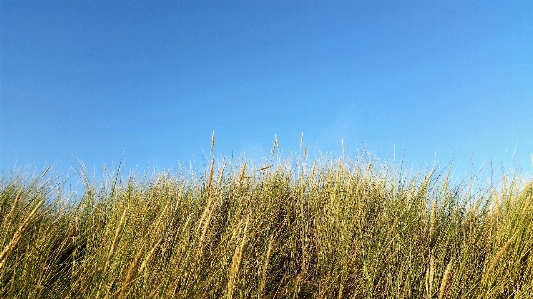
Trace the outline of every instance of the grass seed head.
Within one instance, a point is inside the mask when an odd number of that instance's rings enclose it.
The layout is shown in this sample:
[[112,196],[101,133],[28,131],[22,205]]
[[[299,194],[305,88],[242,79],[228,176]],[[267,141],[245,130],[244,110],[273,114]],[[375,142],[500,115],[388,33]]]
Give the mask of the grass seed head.
[[448,284],[451,277],[453,265],[453,257],[449,262],[445,270],[440,286],[439,295],[438,299],[443,299],[446,293],[446,288]]

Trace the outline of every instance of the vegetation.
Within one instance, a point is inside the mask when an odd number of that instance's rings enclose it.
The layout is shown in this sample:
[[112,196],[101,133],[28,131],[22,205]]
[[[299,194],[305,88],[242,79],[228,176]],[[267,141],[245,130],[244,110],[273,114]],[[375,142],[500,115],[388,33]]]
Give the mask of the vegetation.
[[533,184],[517,177],[503,177],[499,184],[479,188],[473,180],[452,184],[449,173],[435,168],[423,173],[409,175],[393,166],[366,159],[330,159],[311,161],[304,157],[294,162],[276,163],[272,166],[256,167],[246,160],[234,165],[214,159],[205,174],[163,172],[143,176],[106,172],[99,184],[81,167],[84,189],[80,195],[64,190],[64,184],[49,174],[33,177],[19,173],[2,177],[0,184],[0,297],[9,298],[533,298]]

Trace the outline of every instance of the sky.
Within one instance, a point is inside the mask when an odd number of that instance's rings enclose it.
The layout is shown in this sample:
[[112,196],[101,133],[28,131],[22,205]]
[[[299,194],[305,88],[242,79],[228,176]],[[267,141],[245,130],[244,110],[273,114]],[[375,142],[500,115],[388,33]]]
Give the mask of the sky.
[[127,169],[176,169],[181,165],[203,167],[210,158],[211,135],[215,132],[214,157],[238,160],[244,158],[258,161],[269,156],[276,135],[280,154],[285,157],[301,155],[300,140],[303,132],[305,146],[310,157],[325,155],[340,157],[344,141],[345,156],[354,157],[364,149],[384,161],[390,161],[417,170],[436,163],[445,166],[452,162],[453,171],[460,176],[491,164],[495,171],[518,167],[525,174],[532,172],[533,133],[533,1],[131,1],[21,1],[1,0],[0,5],[0,164],[3,173],[27,166],[40,170],[50,165],[61,172],[79,166],[78,158],[91,170],[117,166],[121,161]]

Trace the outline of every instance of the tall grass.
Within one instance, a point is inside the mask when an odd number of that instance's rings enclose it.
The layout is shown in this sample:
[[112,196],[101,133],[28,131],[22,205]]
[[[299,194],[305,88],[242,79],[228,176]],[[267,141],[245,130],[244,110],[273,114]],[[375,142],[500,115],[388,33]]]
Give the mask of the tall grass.
[[452,184],[449,174],[437,168],[409,176],[389,165],[366,160],[352,160],[344,158],[310,161],[305,159],[260,167],[248,162],[233,164],[214,160],[203,176],[186,173],[162,172],[143,177],[106,172],[101,182],[83,173],[84,191],[81,195],[64,191],[58,178],[48,175],[33,178],[22,173],[3,177],[0,182],[0,297],[9,298],[533,298],[533,182],[524,181],[517,176],[503,178],[498,186],[477,186],[474,180]]

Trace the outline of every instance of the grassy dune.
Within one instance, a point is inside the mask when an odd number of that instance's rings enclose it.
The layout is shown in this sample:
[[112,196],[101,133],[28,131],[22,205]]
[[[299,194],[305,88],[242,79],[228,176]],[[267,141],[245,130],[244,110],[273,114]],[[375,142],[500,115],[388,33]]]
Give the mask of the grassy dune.
[[0,182],[0,298],[408,298],[533,298],[533,182],[523,181],[516,175],[511,178],[503,177],[497,186],[477,186],[474,181],[451,183],[449,174],[437,169],[410,176],[392,166],[348,159],[313,161],[303,159],[263,168],[244,161],[235,166],[218,160],[202,175],[163,172],[141,176],[107,172],[100,181],[82,173],[84,192],[78,195],[65,191],[60,179],[48,174],[36,177],[19,173],[3,177]]

